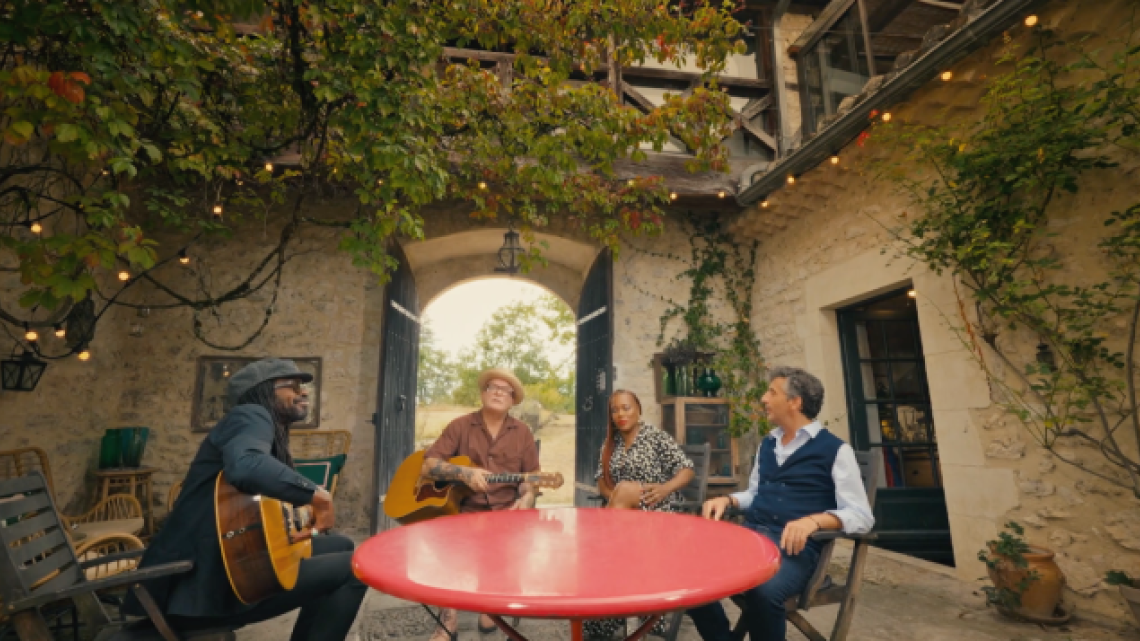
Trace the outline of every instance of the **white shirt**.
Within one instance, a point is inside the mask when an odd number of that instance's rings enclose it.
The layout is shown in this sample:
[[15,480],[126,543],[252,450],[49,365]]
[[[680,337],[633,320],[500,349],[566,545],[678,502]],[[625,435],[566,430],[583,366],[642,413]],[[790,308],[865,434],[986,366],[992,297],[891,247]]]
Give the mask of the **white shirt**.
[[[832,477],[835,487],[837,509],[827,511],[841,521],[845,533],[854,534],[870,532],[874,524],[874,517],[868,502],[853,449],[845,442],[839,450],[833,464]],[[775,438],[774,452],[778,465],[782,466],[790,456],[819,433],[823,426],[817,421],[799,429],[792,441],[785,446],[781,441],[785,431],[777,426],[765,438]],[[741,509],[749,509],[758,491],[760,455],[758,450],[747,491],[731,494]]]

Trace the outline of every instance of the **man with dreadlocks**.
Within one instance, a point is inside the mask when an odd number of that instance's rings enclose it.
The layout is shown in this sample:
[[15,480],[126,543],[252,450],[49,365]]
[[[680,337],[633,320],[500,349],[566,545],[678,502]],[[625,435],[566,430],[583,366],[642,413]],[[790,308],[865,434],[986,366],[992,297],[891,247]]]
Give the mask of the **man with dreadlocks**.
[[[313,506],[315,530],[325,532],[335,524],[331,495],[295,471],[289,448],[288,426],[305,419],[309,408],[308,394],[303,385],[313,377],[299,370],[293,361],[268,357],[245,366],[231,377],[226,392],[232,408],[204,439],[185,478],[183,488],[164,527],[153,539],[139,567],[184,560],[195,562],[191,572],[146,582],[148,589],[172,626],[180,630],[237,627],[262,621],[301,608],[291,636],[292,641],[338,641],[346,638],[367,589],[351,572],[352,540],[339,535],[320,534],[312,539],[312,558],[302,560],[297,585],[291,590],[252,604],[243,604],[232,591],[223,561],[215,526],[214,489],[217,476],[224,471],[226,480],[243,493],[268,496],[298,506]],[[132,594],[124,608],[130,614],[144,613]]]

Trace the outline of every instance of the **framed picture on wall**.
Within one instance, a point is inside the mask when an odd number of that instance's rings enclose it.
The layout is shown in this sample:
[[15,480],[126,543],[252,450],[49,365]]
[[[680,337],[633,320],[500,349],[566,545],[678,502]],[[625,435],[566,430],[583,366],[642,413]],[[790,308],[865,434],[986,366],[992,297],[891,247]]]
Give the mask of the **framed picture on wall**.
[[[226,392],[230,376],[235,373],[247,364],[261,359],[256,357],[202,356],[197,359],[196,378],[192,405],[191,432],[209,432],[231,407]],[[309,395],[310,405],[308,417],[304,423],[293,424],[291,429],[315,429],[320,426],[321,357],[286,357],[295,362],[300,370],[313,375],[313,380],[309,383],[303,384]]]

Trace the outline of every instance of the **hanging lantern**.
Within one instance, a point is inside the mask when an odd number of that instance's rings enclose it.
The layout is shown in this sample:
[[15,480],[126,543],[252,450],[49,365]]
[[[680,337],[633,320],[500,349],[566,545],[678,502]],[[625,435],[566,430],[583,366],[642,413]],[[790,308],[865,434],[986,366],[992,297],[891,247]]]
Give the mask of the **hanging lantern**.
[[47,363],[36,358],[32,351],[24,351],[17,357],[0,361],[0,381],[4,390],[29,392],[35,389],[46,367]]
[[1048,371],[1054,370],[1056,366],[1054,353],[1046,342],[1042,341],[1037,346],[1037,351],[1035,357],[1038,364]]
[[93,339],[96,321],[95,304],[89,297],[75,304],[68,314],[65,321],[65,335],[66,343],[70,348],[83,343],[88,343]]
[[520,268],[518,261],[518,257],[526,251],[519,244],[520,235],[511,228],[504,235],[504,245],[498,252],[498,266],[493,270],[497,273],[517,274]]

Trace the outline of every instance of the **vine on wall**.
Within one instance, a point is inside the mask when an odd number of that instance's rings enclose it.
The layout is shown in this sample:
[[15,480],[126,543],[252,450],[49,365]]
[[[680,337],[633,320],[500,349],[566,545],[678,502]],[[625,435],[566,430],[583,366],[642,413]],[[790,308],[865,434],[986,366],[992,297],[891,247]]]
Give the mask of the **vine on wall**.
[[[657,345],[664,348],[665,354],[683,362],[701,361],[715,369],[723,383],[723,394],[730,402],[731,414],[729,432],[738,438],[756,429],[762,436],[770,429],[759,400],[767,389],[766,371],[758,340],[750,325],[756,276],[755,267],[758,243],[742,244],[725,231],[718,220],[689,213],[680,223],[689,231],[691,252],[688,258],[673,254],[633,248],[641,253],[677,262],[687,266],[677,276],[678,280],[690,281],[688,303],[681,304],[668,297],[633,286],[644,295],[660,299],[669,305],[661,317]],[[731,310],[731,319],[724,322],[715,319],[713,309],[721,295]],[[668,328],[677,321],[682,325],[681,333],[668,343],[665,338]]]
[[[1000,62],[1010,70],[991,79],[984,100],[983,120],[929,127],[903,123],[878,128],[875,137],[901,155],[882,168],[911,195],[924,214],[897,230],[904,252],[939,273],[948,272],[965,286],[977,311],[977,321],[967,319],[965,300],[960,305],[965,337],[1008,410],[1019,418],[1037,443],[1062,461],[1140,497],[1140,405],[1137,400],[1136,342],[1140,317],[1140,200],[1120,211],[1097,211],[1091,199],[1081,218],[1084,230],[1101,229],[1092,262],[1078,265],[1057,250],[1057,234],[1049,229],[1054,216],[1072,216],[1070,195],[1088,187],[1081,179],[1110,171],[1122,161],[1140,164],[1140,48],[1130,39],[1135,36],[1135,18],[1123,29],[1129,39],[1112,47],[1090,50],[1083,40],[1071,45],[1052,31],[1038,30],[1026,51],[1008,43]],[[1099,461],[1068,455],[1054,447],[1060,444],[1086,444],[1101,455]]]

